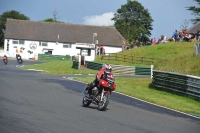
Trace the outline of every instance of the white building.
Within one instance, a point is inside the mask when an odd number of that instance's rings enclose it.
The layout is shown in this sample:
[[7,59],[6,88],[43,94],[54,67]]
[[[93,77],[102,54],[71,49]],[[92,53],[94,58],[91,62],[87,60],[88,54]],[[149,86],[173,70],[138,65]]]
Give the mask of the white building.
[[26,20],[7,19],[6,26],[4,46],[4,53],[5,51],[9,57],[15,57],[17,53],[21,55],[24,59],[37,58],[38,54],[66,55],[74,56],[79,55],[84,55],[86,60],[93,61],[95,57],[95,48],[101,45],[105,48],[105,53],[116,53],[122,50],[121,45],[123,40],[125,40],[118,31],[114,27],[100,26],[96,26],[80,25],[60,23],[48,22],[38,22]]

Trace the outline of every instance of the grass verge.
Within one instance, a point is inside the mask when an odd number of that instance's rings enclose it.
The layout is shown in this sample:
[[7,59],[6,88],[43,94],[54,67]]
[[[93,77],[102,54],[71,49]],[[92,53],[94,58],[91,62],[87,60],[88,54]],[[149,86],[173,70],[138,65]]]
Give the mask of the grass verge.
[[23,68],[26,69],[30,69],[43,70],[43,73],[48,74],[95,74],[98,72],[94,70],[89,70],[84,68],[78,69],[76,69],[72,68],[72,63],[74,62],[70,61],[64,61],[54,60],[52,61],[44,61],[45,63],[33,65],[24,66]]

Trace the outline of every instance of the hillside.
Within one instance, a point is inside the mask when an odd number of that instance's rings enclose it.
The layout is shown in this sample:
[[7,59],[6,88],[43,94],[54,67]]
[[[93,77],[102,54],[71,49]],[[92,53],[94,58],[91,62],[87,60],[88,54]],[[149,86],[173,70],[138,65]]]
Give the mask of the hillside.
[[[130,55],[131,55],[135,57],[142,57],[140,56],[151,58],[156,58],[156,59],[153,65],[154,65],[154,70],[160,70],[164,71],[175,72],[183,74],[193,75],[196,76],[200,76],[200,66],[199,68],[200,62],[200,56],[196,56],[195,53],[194,44],[200,42],[169,42],[171,43],[160,44],[156,45],[146,46],[135,48],[123,52],[119,52],[119,54]],[[125,63],[123,62],[117,61],[113,61],[101,60],[101,57],[97,57],[94,62],[99,62],[115,64],[122,65],[138,65],[138,64]],[[141,64],[139,65],[144,65],[145,64]]]

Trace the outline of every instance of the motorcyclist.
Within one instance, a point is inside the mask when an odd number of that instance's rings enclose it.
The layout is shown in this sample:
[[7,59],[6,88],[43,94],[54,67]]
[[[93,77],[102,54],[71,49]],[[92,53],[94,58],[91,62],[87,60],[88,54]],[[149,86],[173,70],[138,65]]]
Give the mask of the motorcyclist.
[[3,57],[3,60],[7,60],[7,56],[5,54]]
[[113,80],[114,80],[113,74],[112,73],[112,69],[111,65],[107,64],[104,64],[101,70],[99,70],[94,81],[89,84],[88,85],[85,89],[87,92],[88,90],[89,97],[90,97],[92,90],[95,86],[96,88],[100,80],[101,79],[105,78],[108,74],[110,76],[108,77],[113,77],[112,81]]
[[19,54],[16,55],[17,60],[21,59],[21,55]]

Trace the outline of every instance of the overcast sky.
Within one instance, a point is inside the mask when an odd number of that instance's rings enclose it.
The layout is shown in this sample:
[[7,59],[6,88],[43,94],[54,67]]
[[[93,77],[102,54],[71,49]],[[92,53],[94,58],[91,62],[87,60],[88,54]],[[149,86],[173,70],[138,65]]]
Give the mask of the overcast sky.
[[[58,21],[61,21],[77,24],[95,25],[102,26],[112,25],[115,23],[111,19],[116,12],[122,5],[127,3],[127,0],[0,0],[0,15],[7,11],[14,10],[18,11],[23,14],[30,18],[30,20],[35,21],[40,21],[49,18],[53,18],[53,12],[56,11],[57,15]],[[188,21],[194,17],[185,7],[198,5],[194,0],[136,0],[144,6],[144,8],[148,9],[150,14],[154,21],[153,24],[152,37],[158,38],[161,35],[166,35],[167,37],[171,36],[176,29],[179,30],[182,23],[186,20]],[[192,25],[191,23],[187,26],[191,27]]]

